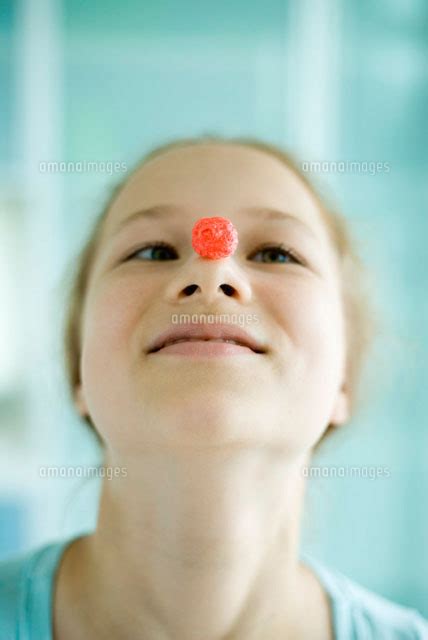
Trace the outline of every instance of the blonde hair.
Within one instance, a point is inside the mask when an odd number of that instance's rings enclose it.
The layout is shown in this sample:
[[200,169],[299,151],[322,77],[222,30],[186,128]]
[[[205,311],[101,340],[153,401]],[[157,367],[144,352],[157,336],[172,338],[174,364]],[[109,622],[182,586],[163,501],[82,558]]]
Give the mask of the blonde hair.
[[[89,275],[96,255],[104,222],[111,207],[117,196],[133,174],[149,161],[170,150],[200,144],[234,144],[262,151],[276,158],[291,170],[304,184],[316,201],[338,259],[345,321],[347,352],[346,365],[346,381],[351,413],[355,411],[364,358],[374,335],[375,321],[366,288],[367,276],[362,262],[356,251],[346,219],[327,204],[290,154],[279,147],[253,138],[223,138],[217,135],[207,135],[194,138],[180,139],[154,148],[140,160],[134,168],[115,186],[102,210],[96,219],[88,239],[74,262],[71,285],[68,293],[65,316],[63,340],[65,368],[68,387],[73,401],[77,386],[80,382],[81,326],[82,311],[87,288]],[[95,426],[88,415],[84,419],[94,432],[98,440],[102,445],[102,440]],[[334,430],[335,425],[329,423],[317,446]]]

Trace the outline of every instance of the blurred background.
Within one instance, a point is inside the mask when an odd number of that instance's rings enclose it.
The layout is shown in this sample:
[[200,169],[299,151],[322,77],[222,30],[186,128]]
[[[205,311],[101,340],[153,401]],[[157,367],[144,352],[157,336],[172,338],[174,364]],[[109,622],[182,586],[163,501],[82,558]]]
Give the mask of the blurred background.
[[[428,615],[428,464],[427,341],[428,133],[428,4],[422,0],[289,0],[238,1],[108,0],[0,0],[0,558],[91,528],[96,522],[99,478],[49,477],[42,470],[51,465],[79,468],[101,461],[95,441],[73,413],[67,396],[61,358],[60,330],[66,271],[112,186],[124,176],[123,169],[111,170],[115,162],[128,168],[154,146],[181,137],[212,133],[228,136],[250,136],[282,145],[304,163],[313,163],[311,178],[349,219],[372,280],[375,301],[382,315],[382,329],[370,359],[360,411],[319,453],[317,464],[346,470],[335,477],[319,477],[309,482],[304,549],[371,589]],[[72,162],[74,169],[61,170],[60,162]],[[370,468],[389,470],[374,478]],[[48,170],[48,162],[58,162],[58,170]],[[360,468],[359,474],[348,472],[351,466]],[[98,169],[84,168],[92,160]]]

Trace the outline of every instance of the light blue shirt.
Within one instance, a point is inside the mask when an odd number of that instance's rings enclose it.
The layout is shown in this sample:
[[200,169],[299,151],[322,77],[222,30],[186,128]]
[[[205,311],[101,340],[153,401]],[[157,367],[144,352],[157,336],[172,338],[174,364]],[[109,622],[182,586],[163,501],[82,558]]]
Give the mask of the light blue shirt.
[[[79,535],[63,540],[57,541],[0,562],[0,640],[52,640],[52,617],[53,587],[56,570],[66,546]],[[301,554],[301,561],[311,567],[322,583],[330,599],[332,609],[335,640],[428,640],[428,621],[419,614],[415,609],[402,606],[384,598],[362,587],[338,571],[330,568],[307,554]]]

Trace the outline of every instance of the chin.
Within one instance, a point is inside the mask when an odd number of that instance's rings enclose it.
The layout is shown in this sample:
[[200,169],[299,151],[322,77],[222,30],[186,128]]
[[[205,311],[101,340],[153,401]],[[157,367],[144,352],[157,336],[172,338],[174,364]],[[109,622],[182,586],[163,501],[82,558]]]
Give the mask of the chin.
[[224,394],[216,395],[207,393],[181,399],[181,403],[163,404],[159,409],[157,423],[163,439],[170,439],[178,444],[191,444],[201,446],[214,446],[229,445],[240,443],[259,444],[266,440],[266,408],[259,401],[256,407],[252,406],[246,397],[240,402],[235,393],[228,396]]

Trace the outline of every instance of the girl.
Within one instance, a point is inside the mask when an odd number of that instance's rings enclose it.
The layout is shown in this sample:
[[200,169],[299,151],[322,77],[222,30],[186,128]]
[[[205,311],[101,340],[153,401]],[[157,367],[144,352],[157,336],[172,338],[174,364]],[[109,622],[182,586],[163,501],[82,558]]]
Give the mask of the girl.
[[[306,467],[319,444],[353,414],[357,376],[371,329],[359,278],[361,272],[342,219],[328,210],[303,174],[281,149],[253,140],[209,138],[181,141],[154,150],[116,190],[98,220],[78,262],[66,327],[67,368],[74,405],[103,445],[105,466],[115,472],[104,478],[96,529],[89,534],[62,540],[3,563],[0,572],[0,622],[2,639],[61,640],[105,639],[114,640],[295,640],[428,638],[428,624],[419,613],[371,593],[338,572],[299,552],[300,520],[303,505]],[[204,259],[191,246],[192,229],[199,217],[226,216],[240,233],[236,253],[217,260]],[[245,315],[248,320],[242,327],[227,318]]]

